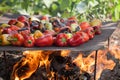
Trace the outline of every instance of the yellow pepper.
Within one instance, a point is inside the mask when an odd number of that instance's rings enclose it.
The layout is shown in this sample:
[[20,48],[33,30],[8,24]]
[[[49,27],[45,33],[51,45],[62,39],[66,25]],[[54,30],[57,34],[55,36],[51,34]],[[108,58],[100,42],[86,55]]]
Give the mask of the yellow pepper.
[[6,46],[4,45],[10,45],[11,44],[8,40],[9,34],[1,34],[0,37],[0,45]]
[[44,35],[41,31],[37,30],[36,30],[33,35],[34,38],[36,39]]

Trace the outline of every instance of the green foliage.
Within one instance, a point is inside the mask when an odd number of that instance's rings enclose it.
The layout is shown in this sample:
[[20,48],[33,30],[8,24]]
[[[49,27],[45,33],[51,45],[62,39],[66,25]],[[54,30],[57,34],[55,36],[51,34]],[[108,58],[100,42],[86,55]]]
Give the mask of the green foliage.
[[100,18],[101,20],[112,19],[114,21],[116,21],[120,19],[120,0],[0,0],[0,11],[1,13],[10,12],[14,13],[18,12],[22,14],[30,15],[39,14],[45,15],[46,14],[53,16],[58,16],[66,18],[69,17],[73,16],[77,16],[80,21],[87,20],[89,20],[93,18]]

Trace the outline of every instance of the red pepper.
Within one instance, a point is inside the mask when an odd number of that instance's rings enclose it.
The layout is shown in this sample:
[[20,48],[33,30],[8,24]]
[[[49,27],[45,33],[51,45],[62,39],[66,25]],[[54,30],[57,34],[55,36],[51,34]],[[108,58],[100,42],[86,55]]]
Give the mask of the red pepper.
[[90,39],[94,38],[95,32],[93,28],[92,27],[88,27],[90,28],[87,28],[84,32],[88,34],[89,38]]
[[45,35],[50,34],[54,36],[55,34],[56,36],[56,32],[53,30],[45,30],[43,34]]
[[90,27],[90,24],[87,22],[81,22],[80,25],[80,27],[83,31]]
[[16,34],[12,34],[10,37],[10,39],[9,39],[12,44],[13,45],[18,46],[22,46],[24,41],[24,38],[21,34],[17,33]]
[[68,35],[64,33],[61,33],[57,35],[55,43],[57,46],[62,46],[60,47],[68,46],[68,41],[67,43],[68,39]]
[[82,37],[85,43],[86,42],[89,40],[89,36],[87,35],[88,34],[82,31],[79,31],[75,33],[79,35],[81,36],[82,36]]
[[76,20],[78,19],[74,16],[71,17],[67,19],[70,20],[78,21]]
[[53,36],[51,35],[45,35],[41,37],[40,37],[35,40],[35,45],[40,47],[51,46],[52,46],[54,39],[53,41]]
[[68,40],[68,44],[71,46],[78,46],[84,43],[84,39],[83,36],[77,33],[75,33],[72,38],[71,38]]
[[28,35],[24,35],[24,46],[27,47],[33,47],[35,42],[35,40],[33,36]]
[[48,20],[48,17],[46,16],[42,16],[40,20]]
[[20,28],[14,25],[11,25],[10,28],[12,31],[16,31],[20,29]]
[[9,28],[3,28],[2,30],[2,34],[9,34],[13,31]]
[[20,16],[16,19],[21,22],[24,22],[28,19],[24,16]]

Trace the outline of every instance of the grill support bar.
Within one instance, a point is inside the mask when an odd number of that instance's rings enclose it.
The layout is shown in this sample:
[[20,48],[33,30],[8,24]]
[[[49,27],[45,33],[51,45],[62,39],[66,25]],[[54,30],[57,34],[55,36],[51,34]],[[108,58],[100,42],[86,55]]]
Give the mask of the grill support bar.
[[98,50],[96,50],[95,55],[95,61],[94,72],[94,80],[96,80],[96,76],[97,64],[97,60]]
[[6,51],[3,51],[4,60],[5,68],[4,66],[5,72],[5,80],[9,80],[7,67],[8,67],[7,63],[8,63],[6,55]]

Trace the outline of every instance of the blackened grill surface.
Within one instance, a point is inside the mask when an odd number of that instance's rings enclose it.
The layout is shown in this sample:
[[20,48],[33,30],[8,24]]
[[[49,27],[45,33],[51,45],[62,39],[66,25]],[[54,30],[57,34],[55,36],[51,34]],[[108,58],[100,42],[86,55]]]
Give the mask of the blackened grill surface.
[[0,51],[18,51],[33,50],[56,50],[54,51],[61,50],[65,50],[80,51],[86,51],[97,50],[103,48],[105,44],[104,44],[107,39],[109,38],[116,28],[117,27],[117,23],[107,22],[108,23],[103,23],[102,30],[102,34],[100,35],[95,35],[95,37],[91,40],[90,40],[87,42],[79,46],[75,47],[59,47],[55,46],[47,47],[39,47],[27,48],[23,47],[9,46],[0,46]]

